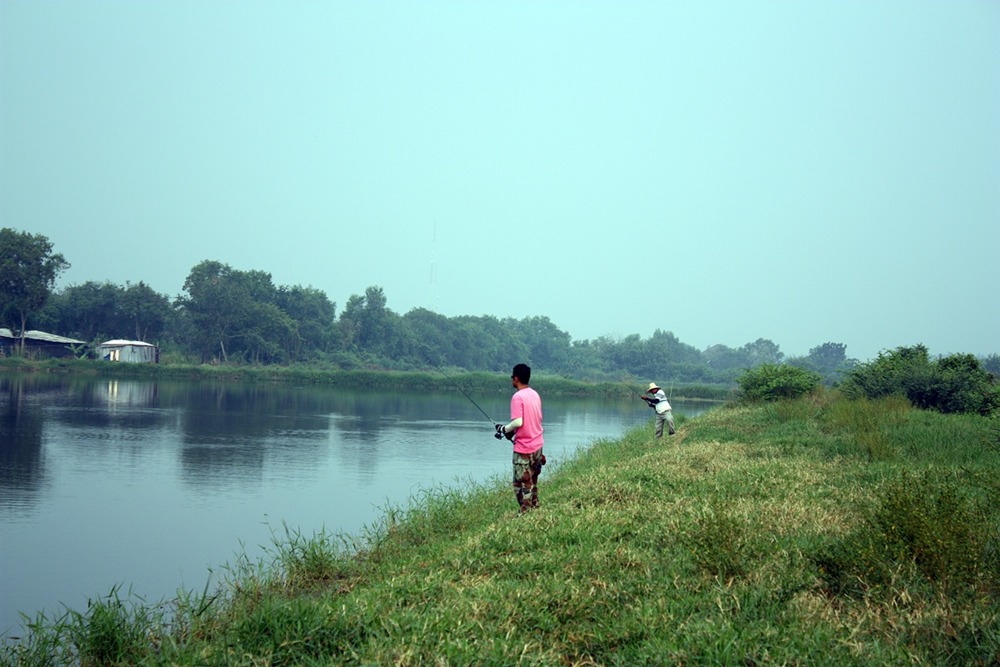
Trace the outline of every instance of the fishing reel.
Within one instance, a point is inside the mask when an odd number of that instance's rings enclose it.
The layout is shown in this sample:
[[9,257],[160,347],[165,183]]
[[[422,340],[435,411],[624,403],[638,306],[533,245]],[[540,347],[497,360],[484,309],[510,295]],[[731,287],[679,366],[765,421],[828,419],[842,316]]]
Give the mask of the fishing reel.
[[512,435],[504,431],[503,425],[499,424],[495,424],[496,431],[494,437],[499,440],[505,438],[509,440],[512,439]]

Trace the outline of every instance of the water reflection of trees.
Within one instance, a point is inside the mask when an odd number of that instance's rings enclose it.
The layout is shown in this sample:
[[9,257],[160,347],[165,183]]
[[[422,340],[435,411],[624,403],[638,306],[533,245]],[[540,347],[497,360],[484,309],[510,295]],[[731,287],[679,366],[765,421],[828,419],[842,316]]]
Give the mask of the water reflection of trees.
[[379,439],[381,431],[387,428],[398,428],[399,421],[408,422],[409,426],[418,429],[435,430],[443,422],[481,421],[488,432],[491,428],[490,421],[504,422],[508,420],[509,397],[501,394],[476,400],[478,408],[464,396],[456,395],[417,393],[399,394],[371,391],[354,391],[343,395],[337,405],[336,414],[350,417],[344,424],[353,426],[342,434],[345,438],[372,441]]
[[182,408],[182,426],[186,443],[231,436],[265,437],[274,433],[302,432],[309,433],[326,430],[324,415],[329,411],[322,397],[313,393],[292,388],[249,384],[199,384],[189,384],[179,402]]
[[44,416],[37,394],[54,391],[49,387],[39,383],[32,378],[23,376],[0,377],[0,505],[17,504],[26,504],[44,484],[46,475],[45,462],[42,452],[42,441]]
[[184,479],[190,483],[208,486],[234,481],[243,483],[259,479],[266,465],[273,461],[279,466],[293,468],[314,464],[324,453],[329,427],[327,398],[319,393],[295,388],[248,384],[202,383],[189,383],[172,396],[182,408],[180,412],[180,427],[183,446],[181,457]]
[[[373,390],[221,383],[188,383],[175,400],[184,406],[180,413],[183,448],[181,459],[186,481],[200,485],[258,480],[267,465],[294,472],[318,464],[331,453],[342,467],[368,476],[377,470],[381,458],[399,455],[390,439],[399,437],[401,422],[414,441],[407,446],[433,446],[433,433],[444,423],[481,420],[485,436],[493,434],[489,420],[463,396],[415,393],[403,394]],[[509,397],[499,393],[478,403],[505,421]],[[161,386],[161,400],[171,391]]]
[[[492,420],[504,423],[508,419],[509,391],[472,396],[483,412],[460,392],[399,392],[373,389],[177,381],[96,380],[92,378],[14,376],[3,380],[0,430],[0,482],[10,490],[15,484],[37,486],[43,478],[42,436],[44,418],[73,427],[73,439],[67,442],[88,456],[104,452],[122,452],[107,446],[109,442],[125,443],[135,465],[142,465],[152,447],[181,445],[176,453],[184,480],[199,486],[254,484],[267,471],[294,476],[318,469],[332,456],[338,467],[366,477],[376,474],[385,461],[426,459],[426,450],[438,447],[439,428],[467,429],[470,443],[492,438]],[[576,417],[576,398],[545,398],[546,425],[554,437],[568,430],[587,430],[589,417]],[[645,410],[621,401],[608,404],[606,414],[631,413],[637,421],[649,416]]]

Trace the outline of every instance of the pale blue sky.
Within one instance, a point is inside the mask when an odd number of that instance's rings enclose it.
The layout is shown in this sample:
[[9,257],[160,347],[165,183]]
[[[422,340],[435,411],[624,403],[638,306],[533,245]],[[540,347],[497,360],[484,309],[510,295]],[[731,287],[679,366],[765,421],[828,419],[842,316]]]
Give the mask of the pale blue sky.
[[447,315],[546,316],[575,339],[670,331],[697,348],[770,338],[791,356],[828,341],[846,343],[848,356],[867,359],[900,345],[926,344],[933,353],[1000,353],[1000,2],[959,0],[704,2],[517,2],[170,2],[0,0],[0,225],[47,235],[72,264],[59,286],[89,281],[138,282],[175,297],[191,267],[206,258],[271,273],[276,284],[322,288],[341,309],[349,296],[380,284],[396,313],[423,306]]

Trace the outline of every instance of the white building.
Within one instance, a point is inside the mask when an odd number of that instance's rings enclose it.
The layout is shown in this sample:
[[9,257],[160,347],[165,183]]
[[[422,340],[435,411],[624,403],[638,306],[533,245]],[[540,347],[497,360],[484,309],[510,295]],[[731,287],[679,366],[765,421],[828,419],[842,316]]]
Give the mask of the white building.
[[116,339],[107,341],[98,345],[97,352],[100,359],[117,362],[140,363],[159,363],[159,347],[149,343],[138,341]]

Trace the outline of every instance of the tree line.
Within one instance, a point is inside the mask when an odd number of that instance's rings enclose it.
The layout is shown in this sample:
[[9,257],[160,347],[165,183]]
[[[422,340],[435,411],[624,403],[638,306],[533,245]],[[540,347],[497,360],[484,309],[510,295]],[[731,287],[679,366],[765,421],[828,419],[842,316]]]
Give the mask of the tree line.
[[546,316],[503,318],[487,315],[445,316],[422,307],[400,314],[391,309],[382,287],[372,286],[350,297],[338,315],[336,304],[321,290],[312,287],[276,285],[268,271],[241,270],[216,260],[203,260],[189,271],[180,296],[172,299],[141,282],[122,285],[91,281],[54,291],[55,279],[70,265],[43,236],[0,229],[0,297],[4,323],[16,332],[35,328],[95,344],[111,338],[127,338],[160,344],[165,359],[196,363],[249,364],[324,364],[342,368],[380,368],[398,370],[445,368],[505,372],[514,360],[522,360],[547,372],[578,379],[607,380],[629,376],[690,383],[732,383],[744,370],[766,364],[788,363],[817,372],[830,383],[857,365],[841,343],[827,342],[814,347],[805,357],[786,358],[776,343],[763,337],[736,348],[717,343],[702,351],[679,340],[671,331],[658,329],[646,339],[637,334],[575,341]]

